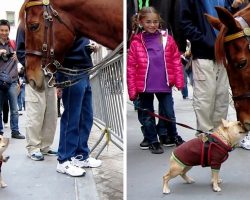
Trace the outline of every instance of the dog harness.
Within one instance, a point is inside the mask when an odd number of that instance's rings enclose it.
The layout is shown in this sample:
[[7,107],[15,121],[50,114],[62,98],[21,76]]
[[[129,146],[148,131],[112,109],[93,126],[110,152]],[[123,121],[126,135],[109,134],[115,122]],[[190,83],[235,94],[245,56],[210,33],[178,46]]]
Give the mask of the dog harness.
[[204,143],[200,138],[196,138],[184,143],[175,149],[172,155],[173,159],[174,159],[180,164],[186,166],[195,166],[200,165],[203,167],[211,166],[211,168],[215,170],[219,170],[221,166],[221,162],[222,163],[228,158],[228,154],[232,149],[233,148],[226,144],[213,134],[209,134],[208,136],[207,134],[207,139]]

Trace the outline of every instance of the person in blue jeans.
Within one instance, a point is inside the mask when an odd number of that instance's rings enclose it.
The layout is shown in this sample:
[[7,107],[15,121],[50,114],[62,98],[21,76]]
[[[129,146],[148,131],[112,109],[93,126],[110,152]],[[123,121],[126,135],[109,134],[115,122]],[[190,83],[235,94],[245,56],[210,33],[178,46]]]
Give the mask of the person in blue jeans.
[[[87,167],[97,167],[101,166],[102,162],[89,156],[88,140],[93,123],[92,94],[90,83],[88,75],[85,75],[79,82],[69,87],[64,88],[62,94],[62,99],[64,110],[61,117],[60,126],[60,136],[58,152],[58,157],[57,172],[67,174],[71,176],[82,176],[87,172],[82,168]],[[93,66],[90,54],[97,49],[97,45],[90,45],[89,39],[82,37],[75,39],[73,47],[69,50],[64,59],[63,66],[73,69],[91,68]],[[70,76],[65,74],[59,73],[57,78],[59,82],[75,79],[77,76]]]
[[[10,125],[12,138],[21,139],[25,139],[25,136],[20,133],[19,130],[18,122],[19,116],[17,106],[17,86],[18,78],[17,63],[17,59],[14,48],[13,43],[9,38],[10,29],[10,25],[8,21],[8,20],[3,19],[1,20],[0,21],[0,71],[5,73],[8,74],[11,79],[11,83],[9,88],[1,88],[0,91],[0,113],[2,113],[4,100],[7,97],[9,101],[10,111]],[[3,129],[1,126],[0,132],[1,136],[3,133]]]
[[21,111],[24,109],[25,111],[25,82],[24,71],[24,67],[22,67],[19,72],[19,78],[20,92],[18,96],[18,110]]

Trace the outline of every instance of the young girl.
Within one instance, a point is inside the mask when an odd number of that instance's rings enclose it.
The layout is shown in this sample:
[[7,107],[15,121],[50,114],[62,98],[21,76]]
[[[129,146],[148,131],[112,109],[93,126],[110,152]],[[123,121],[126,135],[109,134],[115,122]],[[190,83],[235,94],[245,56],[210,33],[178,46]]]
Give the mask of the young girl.
[[[127,80],[129,97],[131,101],[135,100],[139,95],[139,107],[154,112],[153,100],[155,94],[159,102],[159,108],[161,115],[175,122],[175,115],[173,106],[172,87],[176,86],[180,91],[184,85],[183,71],[180,58],[180,54],[173,38],[165,31],[159,30],[161,19],[159,13],[152,7],[143,7],[135,17],[132,23],[134,31],[139,32],[132,37],[128,54],[127,67]],[[169,122],[164,122],[164,128],[162,122],[160,127],[156,126],[155,119],[146,112],[138,108],[138,117],[141,124],[144,136],[144,139],[140,145],[141,149],[150,149],[152,153],[156,154],[163,153],[163,150],[158,140],[157,133],[158,132],[162,144],[174,144],[179,145],[184,142],[177,132],[175,123]],[[167,130],[167,137],[166,134],[166,128]]]

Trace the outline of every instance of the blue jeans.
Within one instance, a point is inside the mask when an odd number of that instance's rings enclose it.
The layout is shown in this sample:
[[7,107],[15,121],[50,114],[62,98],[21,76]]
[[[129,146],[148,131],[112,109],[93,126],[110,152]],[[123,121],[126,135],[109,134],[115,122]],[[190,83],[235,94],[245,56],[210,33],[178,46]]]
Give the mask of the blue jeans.
[[[138,110],[138,118],[143,127],[144,132],[144,136],[149,142],[151,144],[155,142],[158,142],[157,134],[162,135],[166,135],[170,137],[174,137],[178,135],[177,131],[176,124],[172,122],[168,122],[163,120],[159,120],[158,124],[156,126],[155,117],[151,116],[146,112],[139,109]],[[159,114],[162,116],[175,122],[176,120],[174,110],[174,104],[172,96],[172,93],[155,93],[156,96],[159,102]],[[140,93],[139,96],[140,108],[150,110],[148,111],[154,112],[154,108],[153,104],[154,94],[152,93]]]
[[21,111],[23,107],[25,111],[25,85],[22,85],[20,89],[20,92],[18,96],[18,107],[19,111]]
[[189,80],[191,85],[193,85],[193,80],[192,69],[190,66],[186,71],[184,67],[183,69],[184,75],[184,87],[181,92],[182,92],[182,94],[183,98],[189,97],[188,96],[188,88],[187,83],[188,85],[188,78]]
[[[17,106],[17,81],[16,81],[12,83],[10,87],[7,91],[0,90],[0,111],[2,114],[4,99],[5,98],[7,94],[7,96],[9,100],[10,112],[10,127],[12,131],[13,132],[17,132],[19,131],[18,122],[19,116]],[[0,128],[2,128],[0,131],[1,132],[3,132],[3,128],[1,126]]]
[[[65,88],[62,95],[62,100],[64,107],[64,111],[61,118],[60,125],[60,136],[58,152],[58,161],[62,162],[72,159],[70,158],[78,155],[82,155],[83,159],[87,159],[89,156],[88,140],[93,123],[92,97],[92,93],[90,83],[88,77],[82,79],[76,84],[72,86]],[[63,81],[68,78],[64,76],[59,78],[59,81]]]

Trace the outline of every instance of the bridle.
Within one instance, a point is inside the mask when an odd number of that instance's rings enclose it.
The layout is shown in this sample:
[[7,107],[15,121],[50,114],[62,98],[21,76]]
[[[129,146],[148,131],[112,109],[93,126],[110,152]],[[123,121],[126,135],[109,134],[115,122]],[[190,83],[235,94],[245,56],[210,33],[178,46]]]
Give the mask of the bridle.
[[[55,58],[54,43],[53,24],[54,18],[58,20],[61,23],[73,34],[75,39],[76,34],[69,25],[65,23],[59,15],[57,11],[51,5],[49,0],[37,0],[28,2],[25,6],[25,12],[29,8],[35,6],[43,6],[43,16],[45,28],[44,35],[43,43],[41,49],[42,50],[34,50],[26,49],[25,52],[26,54],[30,54],[41,57],[42,61],[41,67],[43,71],[44,75],[49,77],[48,87],[57,87],[61,88],[66,87],[73,85],[79,81],[88,73],[89,69],[72,69],[66,68]],[[73,79],[61,82],[55,82],[55,74],[58,72],[69,75],[74,77]],[[55,71],[52,72],[48,67],[52,65],[55,66]]]
[[[240,38],[245,37],[249,43],[249,51],[250,49],[250,28],[248,24],[244,18],[240,17],[236,17],[235,20],[237,20],[243,28],[244,29],[236,33],[228,35],[225,37],[224,38],[224,43],[227,43],[236,39]],[[232,96],[232,97],[234,101],[243,100],[247,98],[250,98],[250,92],[247,92],[247,93],[235,96]]]

